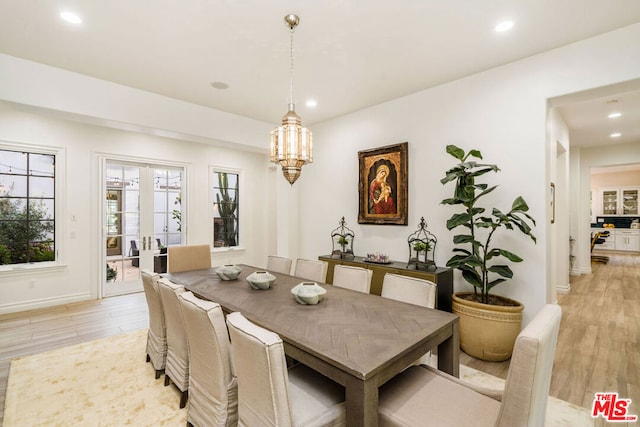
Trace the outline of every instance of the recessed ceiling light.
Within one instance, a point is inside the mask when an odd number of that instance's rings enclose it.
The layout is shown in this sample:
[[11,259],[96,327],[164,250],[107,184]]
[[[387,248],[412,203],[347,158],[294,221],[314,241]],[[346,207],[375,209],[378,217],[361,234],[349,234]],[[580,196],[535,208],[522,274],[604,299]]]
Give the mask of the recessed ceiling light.
[[64,11],[60,13],[60,17],[67,22],[73,24],[78,25],[82,23],[82,18],[78,15],[75,13],[68,11]]
[[310,108],[315,108],[317,105],[317,101],[313,99],[310,99],[306,101],[305,105]]
[[611,133],[610,136],[612,138],[617,138],[621,137],[621,133],[617,132],[613,132],[615,133]]
[[228,83],[217,81],[209,83],[211,86],[216,89],[224,90],[229,88],[229,85],[227,84]]
[[499,23],[499,24],[495,26],[495,31],[498,32],[504,32],[509,30],[513,28],[514,24],[514,22],[510,20],[506,20]]
[[619,112],[613,112],[609,114],[608,117],[609,118],[611,119],[620,117],[622,114]]

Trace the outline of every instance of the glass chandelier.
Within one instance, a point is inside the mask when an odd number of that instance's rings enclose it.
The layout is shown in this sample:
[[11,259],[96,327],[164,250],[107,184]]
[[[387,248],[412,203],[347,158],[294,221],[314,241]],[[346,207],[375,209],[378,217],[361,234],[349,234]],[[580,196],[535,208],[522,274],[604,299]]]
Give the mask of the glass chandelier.
[[291,185],[297,180],[301,173],[302,166],[307,163],[312,163],[312,134],[307,128],[303,128],[301,124],[301,118],[296,114],[295,109],[293,91],[293,36],[295,27],[299,24],[299,17],[293,14],[285,15],[284,21],[290,29],[290,84],[288,106],[288,112],[282,117],[282,125],[277,127],[270,133],[271,137],[270,150],[270,161],[281,165],[284,176]]

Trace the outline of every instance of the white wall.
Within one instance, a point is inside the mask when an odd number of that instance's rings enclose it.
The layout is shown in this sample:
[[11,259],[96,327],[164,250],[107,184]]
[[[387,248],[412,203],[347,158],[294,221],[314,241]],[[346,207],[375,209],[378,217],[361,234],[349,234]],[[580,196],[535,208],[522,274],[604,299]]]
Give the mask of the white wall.
[[[265,265],[269,242],[266,231],[268,227],[265,211],[270,191],[266,185],[268,164],[266,154],[237,150],[84,124],[23,110],[7,104],[0,104],[0,141],[25,145],[34,144],[64,148],[65,162],[65,185],[57,195],[63,202],[63,210],[57,213],[56,221],[62,221],[62,232],[57,239],[57,248],[61,250],[63,267],[44,271],[18,270],[0,272],[0,312],[8,312],[93,298],[97,298],[102,270],[98,263],[101,231],[99,167],[97,159],[99,154],[123,156],[133,160],[175,162],[187,166],[187,188],[189,204],[185,206],[188,215],[187,244],[212,243],[212,210],[209,197],[209,166],[214,165],[240,169],[244,177],[244,193],[249,196],[242,200],[242,217],[241,242],[246,248],[241,251],[214,253],[213,259],[214,265],[232,262],[241,262],[254,265]],[[70,221],[73,214],[78,221]]]
[[[517,299],[525,304],[525,323],[546,303],[553,300],[548,256],[549,246],[548,206],[549,202],[549,144],[547,131],[547,99],[557,96],[640,77],[640,45],[634,41],[640,39],[640,23],[616,31],[363,110],[311,127],[314,134],[314,164],[304,167],[299,183],[305,189],[300,194],[301,254],[311,258],[331,250],[329,234],[343,215],[356,234],[354,249],[357,254],[373,251],[384,251],[397,260],[408,259],[406,237],[415,230],[421,216],[425,217],[430,229],[438,238],[436,261],[442,266],[452,253],[452,235],[444,226],[453,210],[438,203],[453,190],[438,183],[447,169],[456,162],[444,152],[446,144],[456,144],[466,149],[479,148],[488,162],[498,164],[502,170],[492,181],[501,185],[493,195],[494,203],[506,209],[515,196],[522,195],[531,207],[531,213],[538,223],[535,232],[538,238],[537,245],[513,233],[501,234],[500,244],[522,256],[525,261],[514,266],[515,282],[495,288],[497,293]],[[357,151],[405,141],[409,141],[409,226],[357,225],[358,203]],[[459,276],[455,278],[455,289],[468,289]],[[568,259],[569,254],[557,253],[558,257]]]

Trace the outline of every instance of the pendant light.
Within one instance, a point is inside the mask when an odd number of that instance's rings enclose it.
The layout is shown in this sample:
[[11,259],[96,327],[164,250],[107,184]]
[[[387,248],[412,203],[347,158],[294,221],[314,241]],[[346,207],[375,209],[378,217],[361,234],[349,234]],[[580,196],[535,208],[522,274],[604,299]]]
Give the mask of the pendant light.
[[290,28],[290,82],[288,106],[288,112],[282,117],[282,125],[277,127],[270,133],[271,137],[270,152],[270,161],[281,165],[284,176],[291,185],[297,180],[301,173],[302,166],[307,163],[312,163],[312,134],[307,128],[303,128],[301,124],[301,118],[296,114],[295,109],[293,91],[293,36],[295,27],[299,24],[299,17],[293,14],[289,14],[284,17],[285,24]]

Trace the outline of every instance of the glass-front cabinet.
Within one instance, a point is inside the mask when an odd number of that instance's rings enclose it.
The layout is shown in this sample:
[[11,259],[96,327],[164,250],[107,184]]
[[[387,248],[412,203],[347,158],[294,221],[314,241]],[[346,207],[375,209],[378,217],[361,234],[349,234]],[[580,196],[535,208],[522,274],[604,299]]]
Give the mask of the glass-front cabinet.
[[614,190],[603,190],[602,195],[602,215],[618,215],[618,189]]
[[623,215],[638,216],[639,214],[638,197],[639,199],[640,188],[629,187],[627,188],[619,188],[601,189],[601,215]]
[[622,193],[621,199],[622,207],[622,215],[638,215],[638,197],[639,189],[624,189],[620,192]]

